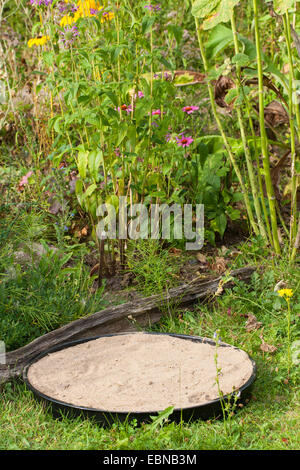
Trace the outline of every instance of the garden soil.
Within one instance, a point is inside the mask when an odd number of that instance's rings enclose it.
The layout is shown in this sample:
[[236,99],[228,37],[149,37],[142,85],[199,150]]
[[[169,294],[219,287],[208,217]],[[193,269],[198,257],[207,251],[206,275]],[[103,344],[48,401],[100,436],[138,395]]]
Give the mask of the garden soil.
[[237,390],[245,384],[253,373],[253,365],[248,355],[243,351],[230,347],[217,346],[178,338],[167,335],[152,335],[141,333],[128,334],[123,335],[104,337],[83,343],[49,354],[30,366],[28,373],[29,382],[38,390],[49,397],[72,405],[109,411],[132,412],[142,412],[163,410],[171,405],[177,408],[193,407],[219,398],[219,391],[216,383],[217,369],[221,369],[219,377],[220,390],[225,394]]

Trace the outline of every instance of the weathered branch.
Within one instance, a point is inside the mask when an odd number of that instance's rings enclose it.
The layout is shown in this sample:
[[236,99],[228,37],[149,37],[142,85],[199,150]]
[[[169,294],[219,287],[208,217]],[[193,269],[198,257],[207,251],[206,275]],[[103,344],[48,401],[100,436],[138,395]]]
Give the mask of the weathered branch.
[[[48,333],[36,339],[25,346],[6,354],[6,365],[0,365],[0,383],[20,375],[24,366],[33,358],[40,353],[50,348],[69,341],[105,334],[136,330],[137,326],[145,327],[158,321],[162,315],[162,310],[169,305],[179,307],[191,304],[197,300],[216,293],[221,284],[225,288],[233,285],[232,277],[237,278],[244,281],[248,281],[255,269],[254,267],[244,267],[231,272],[229,277],[219,277],[212,279],[203,279],[171,289],[163,296],[159,295],[155,295],[145,298],[110,307],[86,317],[74,321]],[[227,278],[229,281],[225,282]]]

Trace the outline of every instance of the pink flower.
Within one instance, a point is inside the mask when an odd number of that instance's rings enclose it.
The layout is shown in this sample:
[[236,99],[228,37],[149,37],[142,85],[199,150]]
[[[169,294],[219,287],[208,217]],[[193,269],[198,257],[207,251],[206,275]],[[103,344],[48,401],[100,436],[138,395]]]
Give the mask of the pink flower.
[[177,144],[178,146],[187,147],[194,141],[194,139],[190,137],[186,137],[182,136],[181,138],[176,137]]
[[122,111],[126,111],[128,115],[130,113],[131,113],[133,109],[131,105],[129,105],[123,104],[122,106],[117,108],[119,112],[120,110]]
[[188,113],[186,114],[190,114],[194,112],[195,111],[199,110],[199,107],[197,106],[186,106],[182,108],[182,111]]
[[144,97],[144,93],[141,91],[137,91],[139,92],[134,94],[134,98],[137,99],[137,96],[139,98],[143,98]]
[[22,190],[24,186],[28,184],[28,179],[33,175],[33,171],[29,171],[26,175],[22,177],[18,185],[18,190],[20,191]]

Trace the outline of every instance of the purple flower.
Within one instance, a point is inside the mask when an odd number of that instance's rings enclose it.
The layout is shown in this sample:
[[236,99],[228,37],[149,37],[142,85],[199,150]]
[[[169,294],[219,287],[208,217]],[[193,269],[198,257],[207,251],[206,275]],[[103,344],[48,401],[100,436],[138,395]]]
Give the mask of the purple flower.
[[47,6],[51,4],[53,0],[30,0],[30,4],[35,6],[39,6],[43,5]]
[[154,73],[153,77],[154,79],[158,79],[158,78],[162,80],[162,79],[169,80],[171,77],[172,79],[172,74],[171,74],[168,72],[162,72],[158,73]]
[[194,139],[190,137],[186,137],[182,136],[181,138],[176,137],[177,144],[178,146],[187,147],[194,141]]
[[67,11],[68,7],[68,5],[66,3],[62,2],[61,1],[58,5],[59,12],[61,13],[65,13]]
[[[58,8],[60,12],[60,13],[65,14],[70,12],[75,13],[78,9],[79,8],[75,5],[77,4],[64,3],[66,2],[62,1],[58,3]],[[47,1],[49,0],[45,0]]]
[[90,8],[90,13],[91,15],[95,15],[99,13],[99,10],[98,9]]
[[218,332],[214,332],[213,338],[215,339],[217,344],[220,344],[221,340],[221,339]]
[[161,10],[161,9],[160,5],[156,4],[158,5],[154,5],[148,4],[150,5],[145,5],[144,8],[148,9],[150,11],[157,11]]
[[79,33],[77,26],[75,25],[72,26],[66,25],[64,29],[64,31],[60,31],[61,37],[62,35],[62,40],[64,44],[65,47],[69,47],[75,40]]
[[194,112],[195,111],[199,110],[199,107],[197,106],[186,106],[182,108],[182,111],[188,113],[186,114],[190,114]]

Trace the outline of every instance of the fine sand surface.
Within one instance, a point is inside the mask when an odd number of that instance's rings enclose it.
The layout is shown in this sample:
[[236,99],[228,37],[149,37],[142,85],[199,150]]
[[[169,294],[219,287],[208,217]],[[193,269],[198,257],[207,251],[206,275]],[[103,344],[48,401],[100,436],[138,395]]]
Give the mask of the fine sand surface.
[[[113,411],[150,411],[163,410],[169,406],[180,408],[195,406],[219,398],[216,382],[216,366],[215,361],[216,347],[208,344],[186,340],[165,335],[152,335],[140,333],[129,334],[101,338],[74,346],[48,355],[32,365],[28,371],[29,382],[41,392],[57,400],[78,406]],[[218,346],[218,367],[221,368],[220,385],[223,394],[231,393],[245,384],[252,374],[253,370],[252,362],[244,351]]]

